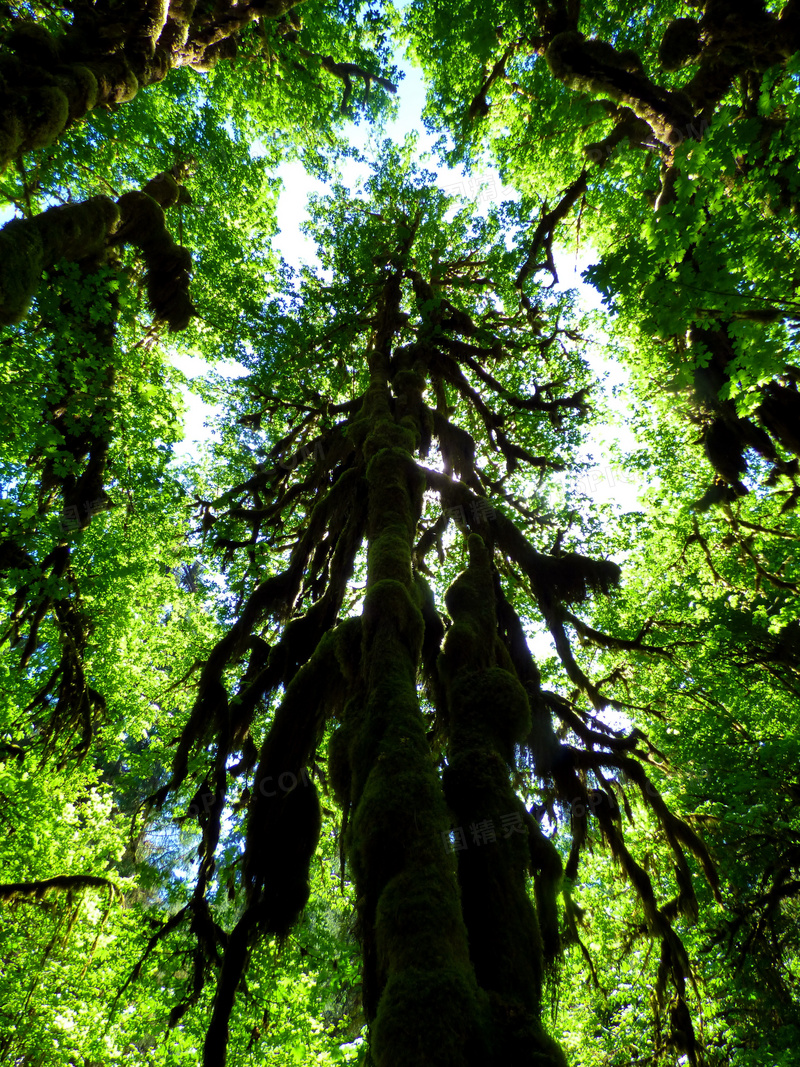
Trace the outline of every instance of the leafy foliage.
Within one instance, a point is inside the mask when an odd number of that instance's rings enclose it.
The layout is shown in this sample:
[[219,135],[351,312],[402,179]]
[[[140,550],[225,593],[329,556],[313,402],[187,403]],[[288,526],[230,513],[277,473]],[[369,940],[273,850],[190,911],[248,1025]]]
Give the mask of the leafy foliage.
[[[676,5],[440,3],[413,0],[403,31],[430,81],[426,119],[449,162],[494,161],[517,197],[483,212],[443,194],[416,161],[416,143],[378,145],[364,186],[312,197],[306,231],[317,245],[317,264],[294,270],[274,255],[279,163],[296,160],[326,179],[350,156],[350,124],[387,116],[401,77],[394,60],[400,14],[379,4],[6,4],[0,65],[0,192],[17,216],[1,233],[0,462],[0,797],[5,828],[0,906],[0,1063],[225,1063],[617,1065],[643,1063],[760,1066],[792,1063],[798,1034],[798,676],[796,264],[797,10],[702,3],[688,19]],[[633,512],[597,505],[572,488],[594,426],[617,407],[594,381],[593,353],[602,346],[623,372],[632,452],[621,460],[640,489]],[[180,458],[187,354],[244,372],[232,379],[212,371],[196,389],[218,408],[213,435],[198,456]],[[559,250],[567,245],[594,260],[584,275],[602,294],[605,311],[583,315],[579,297],[556,286]]]

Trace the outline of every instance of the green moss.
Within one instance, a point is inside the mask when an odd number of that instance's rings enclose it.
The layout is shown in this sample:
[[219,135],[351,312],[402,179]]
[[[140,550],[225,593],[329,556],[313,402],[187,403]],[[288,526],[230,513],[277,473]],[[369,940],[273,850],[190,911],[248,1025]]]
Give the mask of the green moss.
[[397,449],[384,449],[370,460],[367,472],[369,488],[368,523],[368,588],[386,579],[398,582],[407,587],[411,586],[411,553],[414,534],[421,506],[424,483],[422,475],[407,453]]
[[[486,1061],[484,1056],[471,1059],[478,1042],[464,1038],[462,1023],[450,1028],[457,1039],[444,1038],[443,1010],[463,1015],[469,1031],[476,1031],[480,998],[472,972],[452,863],[441,838],[448,826],[447,813],[417,697],[417,675],[425,630],[420,591],[412,580],[412,552],[425,484],[424,476],[410,455],[418,436],[413,416],[398,427],[391,412],[385,375],[377,358],[364,410],[371,424],[362,449],[368,461],[368,581],[363,613],[360,683],[364,701],[347,706],[342,736],[331,740],[330,759],[341,793],[348,787],[353,807],[346,842],[359,897],[359,920],[364,950],[363,996],[366,1018],[374,1020],[371,1047],[375,1062],[382,1067],[437,1064],[454,1067]],[[413,374],[402,380],[403,387],[419,390],[420,378]],[[350,765],[343,769],[345,752]]]
[[13,220],[0,230],[0,323],[9,324],[20,321],[23,317],[33,294],[40,280],[45,264],[45,255],[40,230],[25,220]]
[[[331,707],[344,697],[338,674],[335,653],[335,639],[333,633],[328,633],[320,641],[307,660],[296,672],[287,686],[282,700],[274,718],[262,750],[258,774],[277,776],[285,771],[296,770],[311,759],[316,745],[324,733],[326,719]],[[301,658],[307,657],[309,650]]]
[[307,779],[289,792],[270,799],[252,812],[248,825],[245,876],[252,897],[259,900],[259,923],[263,931],[285,938],[309,898],[309,868],[316,849],[321,828],[321,811],[314,783]]
[[585,600],[590,592],[607,593],[619,582],[621,574],[620,567],[612,561],[595,560],[572,552],[559,557],[547,556],[539,556],[535,569],[531,573],[537,586],[565,603],[579,603]]
[[69,117],[69,102],[63,90],[53,86],[47,86],[30,91],[26,95],[26,112],[23,118],[23,126],[24,132],[23,147],[25,151],[49,146],[56,140],[67,124]]
[[512,998],[527,1011],[535,1014],[539,1012],[543,968],[540,937],[536,914],[528,897],[524,880],[503,854],[505,842],[492,845],[484,845],[464,858],[460,875],[463,911],[469,934],[470,951],[478,983],[483,988]]
[[492,1062],[483,1038],[476,1008],[477,992],[472,975],[454,967],[426,968],[420,966],[404,970],[390,977],[382,996],[377,1017],[372,1028],[371,1049],[376,1062],[382,1067],[477,1067]]
[[475,742],[466,750],[451,744],[448,765],[443,774],[443,781],[448,804],[462,822],[466,813],[473,812],[477,818],[484,819],[496,812],[506,814],[510,810],[507,803],[508,773],[506,762],[499,753],[487,749],[486,741],[477,733],[469,740]]
[[494,603],[494,589],[491,572],[491,554],[478,534],[471,534],[468,540],[469,557],[470,561],[468,569],[461,573],[445,594],[445,606],[455,623],[462,621],[470,626],[483,628],[488,645],[487,655],[492,656],[496,627]]
[[581,91],[592,92],[594,81],[590,76],[577,73],[575,67],[580,65],[585,39],[583,34],[577,31],[565,31],[555,36],[552,40],[545,53],[545,59],[552,75],[569,87]]
[[416,453],[420,446],[421,436],[418,421],[414,416],[406,415],[400,420],[399,425],[402,429],[406,430],[411,436],[410,450]]
[[0,114],[0,175],[4,172],[7,167],[20,153],[23,139],[23,130],[19,117],[10,110],[4,114]]
[[328,747],[328,776],[332,786],[336,800],[343,809],[347,809],[351,801],[351,792],[352,778],[350,760],[350,745],[352,738],[352,733],[345,723],[331,734]]
[[370,461],[383,450],[398,451],[407,462],[415,447],[415,433],[393,422],[382,422],[378,428],[371,428],[368,436],[364,444],[364,455]]
[[[527,876],[532,859],[526,813],[509,782],[509,767],[513,765],[515,745],[527,738],[531,727],[530,702],[498,633],[490,551],[474,533],[469,539],[469,565],[448,590],[445,603],[453,619],[439,663],[448,701],[448,764],[443,774],[443,787],[456,824],[466,827],[481,824],[490,830],[481,847],[458,852],[458,874],[471,958],[479,985],[495,998],[491,1041],[493,1062],[554,1067],[560,1054],[544,1032],[538,1019],[545,958],[537,913],[527,893]],[[540,881],[549,952],[553,942],[554,902],[558,880],[552,877],[552,856],[541,864]],[[525,832],[503,835],[504,820],[515,815]]]
[[[376,499],[383,499],[393,486],[402,486],[405,492],[410,494],[412,499],[418,498],[425,489],[425,477],[405,447],[401,444],[385,444],[372,452],[367,465],[366,474],[372,488],[378,495]],[[382,432],[372,436],[377,440],[384,436]],[[390,426],[395,430],[400,430],[393,422]]]
[[399,524],[393,529],[387,530],[369,544],[367,557],[368,565],[368,578],[375,582],[390,580],[404,586],[411,583],[411,556],[405,529]]
[[153,198],[140,191],[130,191],[119,198],[118,205],[121,213],[120,238],[124,235],[125,242],[148,251],[155,243],[169,237],[166,231],[166,218],[163,210]]
[[436,967],[445,965],[451,960],[453,946],[462,949],[461,962],[465,969],[469,970],[469,956],[466,950],[466,933],[461,912],[460,894],[454,874],[438,865],[431,865],[427,868],[404,870],[387,884],[380,897],[376,918],[378,961],[387,971],[414,968],[423,958]]
[[139,82],[133,70],[126,66],[124,70],[119,74],[108,96],[108,103],[120,103],[132,100],[136,95],[139,89]]
[[445,632],[443,624],[438,612],[433,592],[423,577],[418,574],[414,580],[414,594],[424,622],[423,644],[421,653],[423,673],[428,699],[437,709],[444,708],[445,704],[438,668],[438,658]]
[[442,678],[446,685],[463,670],[472,670],[488,660],[487,646],[482,627],[473,624],[473,620],[463,619],[452,625],[447,634],[443,649],[439,659],[439,669]]
[[[420,842],[420,817],[415,823],[413,811],[436,810],[433,782],[423,769],[412,767],[408,754],[390,761],[386,769],[376,766],[370,772],[350,824],[349,833],[349,851],[359,891],[376,902],[384,885],[407,866],[420,858],[415,854]],[[386,757],[386,745],[376,760]],[[430,821],[422,814],[422,824]],[[387,772],[390,765],[393,773]]]
[[404,368],[396,372],[392,380],[392,384],[396,392],[422,392],[426,384],[426,380],[424,376],[414,369]]
[[337,626],[335,632],[336,642],[335,653],[338,664],[343,676],[348,683],[352,683],[358,675],[361,657],[362,635],[362,621],[358,616],[343,621]]
[[182,188],[171,173],[164,170],[145,184],[142,191],[153,199],[163,208],[168,208],[178,203]]
[[103,248],[107,236],[114,226],[120,214],[114,202],[102,196],[92,198],[80,204],[59,206],[36,216],[31,222],[41,234],[45,268],[63,258],[71,260],[82,258]]
[[[417,701],[415,676],[416,661],[391,618],[384,618],[369,642],[365,633],[364,664],[365,700],[356,709],[359,718],[352,716],[348,706],[347,723],[352,725],[354,734],[350,749],[353,778],[353,797],[360,798],[368,780],[379,763],[397,768],[397,773],[420,773],[435,783],[435,776]],[[418,788],[407,784],[406,788],[413,792]]]
[[99,88],[97,79],[88,67],[78,64],[74,64],[69,67],[69,75],[62,80],[61,87],[68,99],[69,105],[69,117],[73,120],[81,117],[96,106],[99,95]]
[[548,1035],[536,1013],[527,1011],[512,997],[495,994],[489,994],[492,1047],[496,1063],[513,1065],[517,1067],[567,1067],[567,1060],[556,1042]]
[[563,877],[563,867],[561,857],[553,842],[545,836],[538,823],[526,810],[524,805],[520,800],[519,805],[520,814],[528,829],[528,842],[532,869],[535,873],[535,898],[545,964],[548,968],[553,966],[561,950],[558,910],[558,899],[561,892]]
[[516,673],[512,658],[504,642],[499,636],[495,636],[494,649],[494,658],[498,666],[511,673],[516,675]]
[[376,726],[384,728],[391,707],[393,714],[404,717],[417,711],[415,684],[415,666],[410,654],[410,642],[403,639],[400,633],[390,620],[384,622],[380,620],[381,625],[376,628],[366,667],[366,681],[369,692],[368,714],[375,717]]
[[513,763],[515,745],[520,743],[529,735],[531,724],[530,706],[527,695],[516,675],[501,667],[494,667],[478,672],[462,672],[451,688],[451,698],[460,707],[459,724],[468,729],[477,726],[484,729],[509,764]]
[[[384,578],[368,588],[364,601],[362,621],[365,641],[370,641],[378,628],[388,620],[392,621],[398,644],[402,644],[415,661],[419,658],[424,632],[424,623],[422,614],[408,585],[401,581],[389,578]],[[391,568],[384,563],[380,568],[382,573]],[[384,551],[388,550],[383,537],[381,541]]]
[[191,258],[189,251],[175,243],[167,229],[163,208],[145,192],[135,191],[124,194],[118,202],[122,213],[122,221],[116,239],[119,243],[127,242],[141,249],[145,257],[148,300],[156,322],[166,322],[172,332],[186,328],[195,311],[188,292]]

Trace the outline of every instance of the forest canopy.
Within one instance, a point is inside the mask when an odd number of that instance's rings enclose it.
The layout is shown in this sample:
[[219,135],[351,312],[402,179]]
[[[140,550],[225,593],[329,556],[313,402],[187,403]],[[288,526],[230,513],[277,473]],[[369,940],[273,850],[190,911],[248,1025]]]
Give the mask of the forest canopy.
[[[229,0],[10,0],[0,5],[0,721],[0,1065],[48,1067],[358,1064],[368,1067],[674,1067],[792,1067],[800,1035],[800,564],[800,504],[799,4],[557,2]],[[279,253],[280,204],[292,164],[318,183],[302,230],[315,256],[291,263]],[[425,79],[424,127],[436,146],[392,135],[392,121],[418,71]],[[192,446],[187,410],[201,400],[210,425]],[[497,195],[469,194],[488,173]],[[566,263],[579,264],[581,284],[566,285]]]

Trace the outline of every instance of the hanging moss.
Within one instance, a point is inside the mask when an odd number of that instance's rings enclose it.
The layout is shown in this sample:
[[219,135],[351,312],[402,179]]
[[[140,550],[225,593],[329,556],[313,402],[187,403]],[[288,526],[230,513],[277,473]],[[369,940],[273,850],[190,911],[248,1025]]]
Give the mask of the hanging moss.
[[358,674],[360,664],[362,640],[362,623],[360,618],[354,617],[342,622],[336,629],[336,644],[335,653],[338,664],[343,676],[348,683],[353,682]]
[[5,325],[21,321],[40,280],[45,262],[42,238],[39,227],[27,225],[28,220],[11,220],[0,232],[0,322]]
[[[319,840],[322,820],[318,794],[306,771],[323,727],[326,707],[337,687],[325,684],[336,667],[336,633],[327,633],[307,663],[296,672],[287,689],[264,744],[256,773],[247,831],[243,873],[248,905],[228,938],[204,1050],[204,1064],[224,1064],[228,1037],[228,1022],[252,942],[267,933],[283,941],[302,912],[310,895],[309,869]],[[214,791],[221,809],[224,796],[226,747],[221,745],[220,780]],[[210,840],[212,854],[217,840]]]
[[438,658],[445,632],[443,623],[437,610],[433,592],[425,579],[420,574],[416,574],[414,580],[416,600],[423,620],[423,638],[421,651],[422,669],[429,701],[437,708],[444,707],[438,666]]
[[8,166],[20,153],[24,135],[23,127],[19,117],[14,110],[9,110],[4,113],[0,112],[0,174],[2,174]]
[[470,475],[474,476],[475,452],[476,447],[475,440],[469,432],[453,424],[444,416],[437,411],[432,414],[433,431],[438,440],[442,456],[444,472],[448,474],[454,472],[461,478],[469,479]]
[[79,874],[77,875],[60,875],[39,881],[0,884],[0,901],[14,902],[31,898],[41,900],[51,892],[67,892],[68,894],[80,889],[93,888],[106,890],[111,898],[119,898],[120,894],[119,888],[105,877]]
[[186,323],[192,311],[187,291],[191,257],[187,250],[176,245],[167,231],[162,209],[150,196],[140,191],[122,195],[117,205],[107,197],[94,197],[80,204],[69,204],[50,209],[31,219],[13,219],[0,232],[0,321],[7,323],[19,320],[38,285],[42,272],[61,259],[76,260],[86,258],[99,252],[114,229],[122,211],[122,225],[113,238],[116,244],[128,242],[143,250],[148,269],[148,295],[156,314],[177,329]]
[[351,802],[352,780],[350,746],[352,739],[352,730],[348,728],[348,704],[345,708],[344,713],[345,723],[333,731],[329,740],[328,753],[328,777],[334,791],[334,795],[338,803],[347,812]]
[[140,249],[145,259],[148,300],[156,321],[166,322],[172,332],[185,328],[196,311],[188,293],[191,264],[191,253],[175,243],[167,228],[163,208],[145,192],[133,191],[123,195],[118,202],[122,215],[120,227],[114,239],[115,243],[129,243]]
[[307,777],[288,793],[276,800],[280,812],[271,822],[270,833],[259,838],[248,829],[249,844],[253,850],[258,850],[261,869],[270,873],[270,877],[257,901],[259,929],[284,939],[304,908],[310,893],[309,870],[319,839],[321,828],[321,811],[315,785]]
[[518,801],[518,812],[528,831],[528,842],[531,866],[534,873],[536,906],[545,966],[553,967],[561,950],[558,910],[558,900],[562,889],[563,877],[563,866],[560,854],[553,843],[543,832],[538,822],[527,810],[522,802]]
[[[287,885],[288,901],[300,900],[299,886],[307,884],[309,861],[314,849],[307,855],[306,844],[319,835],[319,805],[311,782],[297,785],[303,770],[310,761],[323,732],[328,703],[338,687],[328,684],[336,667],[333,633],[324,636],[312,657],[296,674],[287,688],[264,743],[256,772],[248,825],[243,875],[251,899],[262,891],[280,895],[280,886]],[[279,903],[275,905],[277,919],[270,918],[264,928],[279,934],[278,926],[292,909]]]

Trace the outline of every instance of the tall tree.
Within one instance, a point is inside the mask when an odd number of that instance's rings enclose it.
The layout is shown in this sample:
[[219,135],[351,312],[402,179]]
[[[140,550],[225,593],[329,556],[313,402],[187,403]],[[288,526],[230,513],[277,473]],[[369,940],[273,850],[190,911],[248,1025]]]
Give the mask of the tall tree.
[[[635,540],[646,549],[645,612],[681,627],[688,643],[671,682],[650,664],[642,676],[610,663],[645,702],[664,686],[672,696],[657,743],[692,780],[690,767],[733,732],[749,741],[726,766],[709,754],[704,781],[687,788],[688,815],[702,801],[715,815],[698,815],[721,867],[737,887],[728,921],[706,928],[705,948],[717,962],[732,948],[738,981],[715,1039],[721,1063],[725,1056],[790,1057],[795,1024],[789,1011],[795,951],[776,931],[792,921],[797,880],[792,784],[776,774],[766,752],[793,751],[797,657],[792,635],[797,585],[795,556],[799,401],[795,330],[797,273],[795,226],[797,6],[697,3],[687,18],[680,5],[658,4],[635,14],[612,4],[461,5],[453,22],[441,6],[420,0],[409,9],[407,24],[414,51],[430,78],[429,123],[452,137],[449,158],[476,162],[488,148],[507,182],[519,188],[530,227],[529,252],[519,264],[517,282],[523,303],[531,279],[556,279],[555,247],[572,244],[593,264],[584,276],[599,288],[615,318],[608,322],[616,356],[629,371],[634,407],[658,412],[633,466],[640,478],[661,478],[645,521],[630,519],[620,548]],[[753,835],[731,831],[742,810],[734,795],[755,803]],[[786,826],[785,852],[760,820],[761,803]],[[760,998],[781,1038],[765,1034],[753,1019],[752,1000]],[[671,552],[673,569],[661,575],[656,559]],[[638,633],[641,599],[637,603],[628,633]]]
[[[685,953],[669,915],[696,907],[685,850],[698,856],[713,886],[714,872],[698,837],[668,810],[644,768],[650,752],[642,732],[618,733],[593,718],[610,700],[577,663],[567,628],[607,645],[615,639],[586,628],[570,608],[618,581],[618,566],[577,552],[525,501],[528,473],[562,469],[587,403],[586,386],[564,396],[555,383],[586,378],[567,302],[542,295],[535,331],[510,282],[502,213],[474,224],[465,212],[446,224],[447,200],[388,149],[364,200],[340,193],[314,210],[327,279],[308,276],[269,309],[271,347],[248,357],[255,370],[244,386],[262,405],[242,414],[243,436],[226,466],[248,467],[246,441],[265,450],[254,471],[213,498],[198,500],[207,536],[232,562],[228,580],[236,602],[223,638],[203,658],[196,699],[178,740],[170,778],[150,800],[158,808],[184,789],[202,831],[198,879],[188,905],[155,934],[154,944],[185,917],[198,940],[191,1005],[220,946],[224,948],[204,1050],[207,1065],[224,1062],[236,991],[254,947],[267,935],[284,939],[308,900],[308,871],[320,830],[319,800],[309,773],[329,745],[326,775],[347,825],[343,844],[354,879],[363,962],[363,1000],[375,1063],[494,1061],[562,1062],[540,1019],[543,975],[559,953],[557,901],[563,861],[512,783],[545,800],[537,817],[569,809],[573,838],[563,875],[573,881],[593,817],[639,894],[647,929],[662,945],[661,985],[672,984],[676,1003],[685,1007]],[[677,898],[664,908],[643,866],[626,844],[617,818],[624,786],[605,777],[609,769],[632,780],[661,826],[678,865]],[[525,640],[525,622],[539,616],[552,635],[572,697],[545,690]],[[468,537],[464,572],[449,564],[434,583],[452,621],[446,635],[426,559],[442,543],[451,521]],[[247,810],[242,860],[217,872],[218,852],[233,810]],[[209,908],[232,874],[242,899],[231,930]],[[348,584],[356,568],[367,570],[362,612],[348,614]],[[265,705],[275,710],[259,754],[254,741]],[[229,788],[246,773],[247,791],[230,809]],[[619,647],[647,648],[644,633]],[[529,873],[536,883],[535,906],[525,890]],[[558,738],[554,718],[574,740]],[[417,676],[428,693],[421,706]]]
[[[662,939],[663,975],[683,1003],[685,955],[647,876],[618,832],[616,796],[602,768],[621,768],[636,782],[660,821],[680,865],[678,906],[692,910],[694,894],[683,849],[697,852],[713,882],[713,872],[698,837],[669,813],[642,767],[644,737],[594,730],[578,704],[542,690],[518,611],[540,615],[552,633],[567,677],[597,710],[608,701],[575,660],[565,626],[575,619],[567,607],[616,582],[617,566],[567,551],[559,536],[553,554],[543,550],[552,533],[520,499],[523,463],[544,473],[563,463],[546,455],[585,408],[585,389],[560,397],[552,386],[524,386],[537,362],[559,379],[581,375],[570,328],[542,312],[541,333],[532,332],[507,278],[508,252],[497,240],[499,219],[473,229],[463,215],[447,227],[442,194],[399,178],[401,159],[389,157],[368,187],[369,201],[339,198],[318,208],[328,280],[305,279],[291,312],[273,310],[274,353],[260,355],[251,386],[267,405],[241,418],[250,427],[271,415],[271,435],[281,408],[298,412],[252,476],[202,506],[217,543],[229,553],[248,549],[236,622],[203,666],[198,696],[158,803],[183,782],[196,748],[216,752],[205,776],[211,792],[197,900],[210,888],[231,759],[255,761],[244,749],[261,699],[281,686],[286,689],[256,765],[243,864],[244,910],[228,942],[206,1045],[207,1063],[218,1062],[247,950],[260,934],[283,935],[308,898],[304,877],[318,831],[312,790],[271,788],[301,778],[332,721],[339,724],[329,741],[328,777],[348,823],[345,846],[354,877],[364,958],[364,1004],[376,1063],[463,1062],[466,1056],[561,1061],[538,1023],[543,968],[559,948],[555,900],[562,860],[512,787],[510,773],[527,771],[548,795],[549,805],[572,804],[573,840],[565,877],[574,879],[591,812],[640,893],[649,931]],[[444,636],[425,562],[453,518],[470,533],[468,566],[444,599],[453,624]],[[341,620],[345,592],[364,543],[366,583],[362,615]],[[271,380],[299,356],[319,389],[275,393]],[[264,547],[292,546],[284,567],[263,578]],[[456,824],[458,863],[458,888],[447,855],[447,805]],[[231,702],[224,676],[249,648],[249,664]],[[414,680],[421,669],[434,718],[426,728]],[[551,723],[554,714],[576,733],[576,745],[560,743]],[[266,646],[263,619],[290,620]],[[524,892],[527,868],[538,882],[535,911]],[[460,1033],[436,1006],[443,1003],[466,1020]],[[332,404],[336,377],[351,395]],[[436,442],[440,463],[421,464]],[[425,490],[438,497],[439,507],[425,506]],[[493,501],[517,511],[519,526]]]
[[[605,952],[646,953],[641,986],[653,992],[652,1033],[640,1015],[631,1055],[697,1062],[759,1041],[742,1008],[762,981],[782,1035],[768,1055],[791,1049],[796,843],[795,783],[777,771],[796,697],[794,523],[792,312],[766,247],[792,210],[794,8],[753,17],[705,5],[696,26],[664,6],[663,42],[696,39],[696,76],[682,88],[646,77],[653,46],[642,22],[590,7],[536,5],[532,16],[463,4],[446,33],[434,6],[415,4],[409,21],[441,102],[464,108],[458,150],[485,132],[522,197],[479,217],[453,207],[404,151],[385,146],[362,196],[340,189],[311,206],[321,268],[295,274],[273,260],[271,166],[293,152],[321,171],[346,150],[335,126],[353,113],[355,84],[369,113],[383,97],[389,14],[307,5],[303,20],[278,9],[160,10],[144,29],[141,13],[100,7],[14,10],[3,77],[17,174],[2,181],[20,216],[3,229],[4,393],[17,408],[4,442],[2,572],[9,617],[4,636],[3,786],[65,850],[62,870],[52,849],[15,847],[0,895],[18,975],[28,940],[48,971],[42,982],[7,982],[3,1055],[40,1062],[149,1055],[153,1061],[219,1064],[251,1055],[328,1062],[370,1057],[375,1064],[565,1063],[545,1017],[546,990],[570,946],[602,988],[613,965],[595,968],[583,932],[611,875],[593,851],[602,844],[629,884],[614,908],[628,935],[596,921]],[[669,485],[642,527],[579,515],[562,486],[595,399],[582,350],[585,328],[570,299],[540,284],[570,219],[602,254],[592,276],[618,305],[618,339],[635,340],[636,390],[658,413],[639,458]],[[178,412],[172,350],[237,357],[249,374],[214,394],[226,411],[206,461],[177,470],[170,462]],[[733,773],[712,748],[721,728],[758,748],[787,836],[776,841],[761,816],[745,841],[754,868],[741,877],[728,841],[736,816],[705,824],[725,885],[696,829],[753,763],[744,749]],[[720,989],[725,962],[694,970],[686,948],[716,950],[727,940],[747,952],[749,972],[732,992]],[[150,87],[71,114],[74,78]],[[683,468],[678,446],[693,447],[675,412],[698,421],[717,482]],[[100,960],[100,985],[119,994],[99,1027],[91,1027],[83,951]],[[328,879],[336,840],[357,923],[350,932]],[[640,527],[647,561],[620,595],[618,563]],[[706,178],[741,140],[747,149],[726,186],[714,194]],[[56,767],[70,799],[28,782],[33,759]],[[664,162],[654,213],[647,170],[629,167],[637,151]],[[58,1008],[54,969],[64,961],[75,994],[67,1015]],[[689,927],[714,896],[728,904],[728,922]],[[699,794],[684,733],[710,754]],[[464,56],[486,59],[500,34],[504,51],[466,84]],[[714,1033],[703,1032],[701,976],[715,991]],[[744,445],[757,449],[750,470],[780,489],[767,499],[742,465]],[[762,719],[770,681],[783,687],[773,730]],[[752,723],[736,686],[744,676],[759,696]],[[687,589],[657,566],[673,545]],[[584,152],[585,126],[612,122],[608,136]],[[243,63],[187,73],[228,55],[237,39]],[[555,656],[533,658],[530,636],[547,633]],[[776,266],[794,278],[794,248],[783,241]],[[114,802],[114,827],[92,839],[91,827]],[[307,1027],[283,1009],[302,988]],[[96,893],[108,894],[109,916],[97,931]],[[67,1051],[47,1051],[47,1028],[58,1030]],[[133,840],[120,856],[121,824],[133,821]],[[340,59],[352,28],[357,63]],[[361,953],[361,989],[354,988],[354,943]],[[678,394],[653,396],[652,375]],[[588,1058],[562,1026],[564,1048]],[[37,907],[52,923],[33,936]],[[712,277],[714,305],[696,300]],[[534,192],[550,198],[533,222]],[[664,690],[684,712],[664,714]],[[666,754],[689,785],[677,789]],[[127,890],[116,912],[110,882]],[[365,1021],[369,1046],[350,1042]]]

